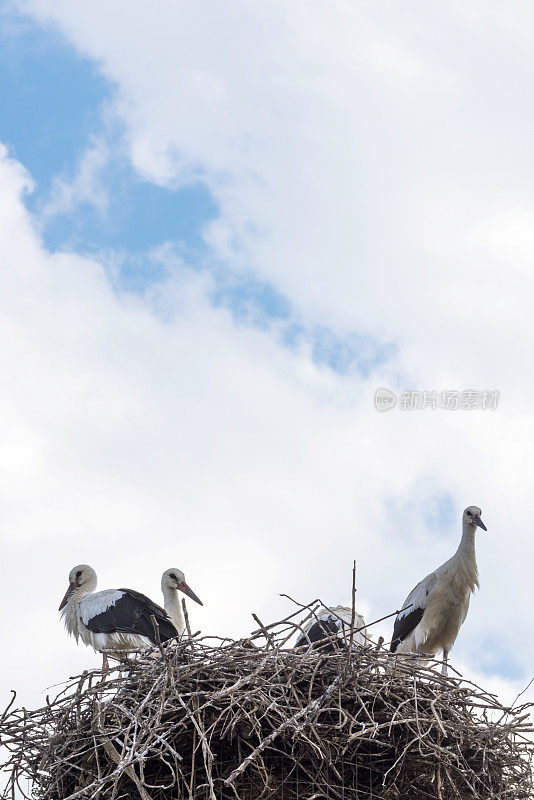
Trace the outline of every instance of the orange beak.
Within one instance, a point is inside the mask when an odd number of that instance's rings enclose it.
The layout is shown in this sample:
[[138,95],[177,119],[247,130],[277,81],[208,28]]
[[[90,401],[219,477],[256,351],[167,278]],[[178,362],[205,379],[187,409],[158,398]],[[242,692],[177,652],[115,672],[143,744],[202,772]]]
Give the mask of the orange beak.
[[473,523],[474,521],[475,525],[481,528],[485,531],[487,531],[487,529],[485,525],[482,521],[479,515],[475,515],[473,518]]
[[202,601],[201,601],[188,585],[185,581],[179,583],[177,588],[189,597],[198,604],[203,605]]
[[61,611],[67,603],[70,597],[75,590],[79,588],[79,584],[75,581],[70,583],[69,582],[69,586],[61,603],[59,607],[58,611]]

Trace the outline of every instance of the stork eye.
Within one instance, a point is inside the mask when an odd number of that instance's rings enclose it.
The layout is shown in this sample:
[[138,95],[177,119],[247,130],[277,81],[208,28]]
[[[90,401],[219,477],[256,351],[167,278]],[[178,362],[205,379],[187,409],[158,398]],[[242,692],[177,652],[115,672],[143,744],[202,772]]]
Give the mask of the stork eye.
[[78,582],[82,574],[82,571],[80,570],[78,571],[77,572],[75,578],[77,582]]
[[472,512],[470,511],[468,511],[466,512],[468,516],[472,516]]
[[173,573],[172,572],[169,576],[171,579],[176,580],[177,580],[176,575]]

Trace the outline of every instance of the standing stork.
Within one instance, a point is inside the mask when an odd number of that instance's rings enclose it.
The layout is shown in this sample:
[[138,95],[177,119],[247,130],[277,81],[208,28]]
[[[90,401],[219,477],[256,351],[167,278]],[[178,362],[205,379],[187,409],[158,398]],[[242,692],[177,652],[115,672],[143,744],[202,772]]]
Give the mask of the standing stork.
[[[316,649],[330,653],[347,645],[350,639],[350,632],[352,620],[352,608],[340,606],[323,608],[302,628],[302,632],[296,641],[295,648],[306,647]],[[363,617],[355,612],[353,643],[363,645],[367,643],[365,632],[365,623]]]
[[175,568],[170,568],[163,573],[161,581],[161,587],[164,599],[164,609],[172,621],[180,637],[185,629],[185,622],[180,601],[178,594],[178,589],[199,604],[203,605],[202,601],[199,599],[186,582],[184,573],[180,570]]
[[97,577],[94,569],[84,563],[73,568],[69,574],[69,586],[59,608],[64,620],[68,633],[103,654],[103,670],[108,668],[107,651],[122,652],[150,648],[158,642],[152,617],[154,617],[160,641],[164,642],[178,635],[178,631],[165,610],[139,592],[129,589],[114,589],[95,592],[97,584]]
[[457,637],[460,628],[467,616],[471,593],[479,586],[475,550],[475,532],[477,527],[488,530],[481,519],[481,509],[475,506],[470,506],[464,510],[462,519],[463,527],[462,537],[456,553],[447,561],[427,576],[411,591],[403,605],[403,609],[396,617],[390,649],[392,653],[413,653],[431,656],[442,650],[444,659],[442,673],[447,676],[447,663],[448,655]]

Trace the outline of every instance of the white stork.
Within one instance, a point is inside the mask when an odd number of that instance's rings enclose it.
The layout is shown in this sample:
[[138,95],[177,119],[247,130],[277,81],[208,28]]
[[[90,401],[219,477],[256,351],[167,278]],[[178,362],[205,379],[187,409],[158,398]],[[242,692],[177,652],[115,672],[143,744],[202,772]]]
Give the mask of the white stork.
[[109,667],[106,651],[124,652],[152,647],[157,643],[152,616],[155,618],[161,643],[177,636],[178,631],[165,610],[139,592],[128,589],[106,590],[94,593],[97,583],[96,573],[90,566],[84,564],[74,567],[69,574],[69,587],[58,609],[62,613],[68,633],[103,654],[103,671]]
[[[319,649],[323,652],[332,652],[347,645],[350,640],[350,631],[352,619],[352,608],[339,606],[322,609],[306,623],[295,644],[296,648],[305,647]],[[356,612],[354,622],[353,643],[364,646],[367,642],[365,631],[365,623],[363,617]]]
[[468,612],[470,596],[479,585],[475,551],[475,532],[477,527],[488,530],[481,520],[481,509],[475,506],[469,506],[463,513],[463,534],[457,551],[451,558],[427,576],[410,592],[403,605],[403,609],[396,617],[390,649],[392,653],[414,653],[426,656],[431,656],[442,650],[444,659],[442,673],[447,676],[447,658]]
[[164,599],[164,608],[174,625],[180,637],[185,629],[185,622],[180,601],[178,594],[178,589],[197,603],[203,605],[202,601],[199,599],[186,582],[184,573],[180,570],[175,568],[170,568],[163,573],[161,581],[161,587]]

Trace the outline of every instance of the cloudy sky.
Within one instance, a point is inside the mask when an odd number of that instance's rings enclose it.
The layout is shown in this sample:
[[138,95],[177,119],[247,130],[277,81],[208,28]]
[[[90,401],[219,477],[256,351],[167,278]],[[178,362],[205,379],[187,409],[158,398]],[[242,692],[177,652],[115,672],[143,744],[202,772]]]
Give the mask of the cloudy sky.
[[[463,507],[479,504],[489,531],[477,535],[481,585],[453,652],[452,664],[509,699],[532,678],[534,615],[532,609],[534,426],[533,412],[534,166],[533,151],[534,11],[528,2],[398,3],[230,0],[226,2],[22,0],[3,4],[0,50],[0,519],[2,543],[2,636],[1,697],[16,687],[24,704],[41,703],[45,688],[99,662],[99,657],[66,637],[56,614],[72,566],[85,561],[97,569],[100,587],[132,586],[159,600],[162,570],[180,567],[205,605],[191,609],[192,625],[208,633],[243,636],[255,627],[251,611],[268,622],[293,610],[283,591],[304,602],[319,596],[330,604],[349,603],[352,560],[357,562],[359,607],[369,620],[398,609],[412,585],[456,550]],[[498,409],[374,410],[376,388],[432,392],[499,391]]]

